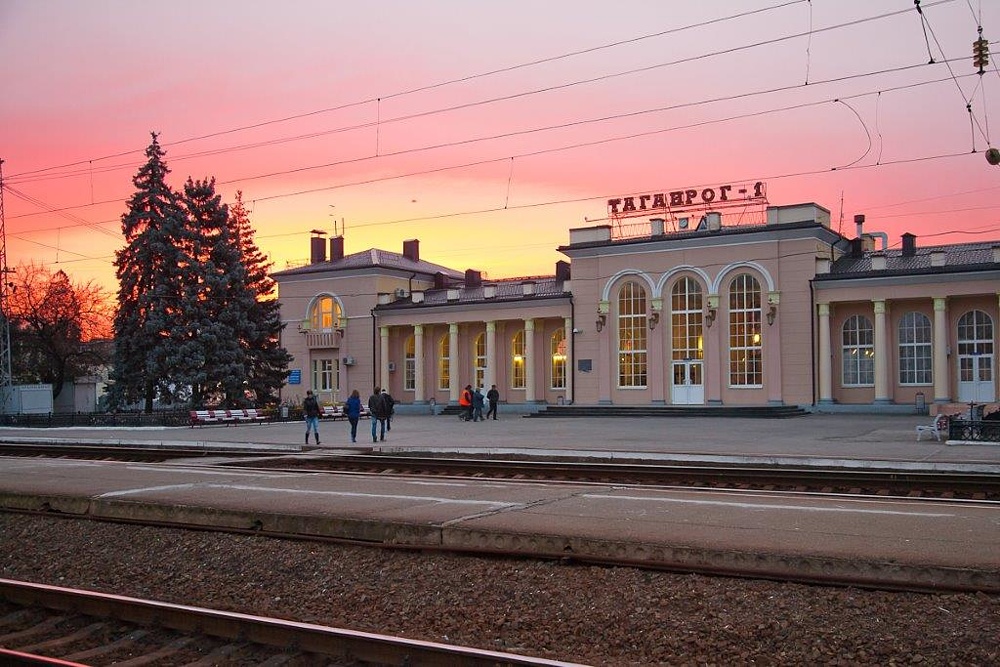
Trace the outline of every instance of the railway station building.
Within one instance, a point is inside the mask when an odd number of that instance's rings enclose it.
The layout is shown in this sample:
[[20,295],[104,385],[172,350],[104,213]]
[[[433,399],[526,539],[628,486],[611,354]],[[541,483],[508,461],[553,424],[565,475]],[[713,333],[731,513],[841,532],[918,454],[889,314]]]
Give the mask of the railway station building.
[[404,410],[457,404],[461,388],[497,386],[505,405],[525,412],[556,404],[652,406],[677,405],[757,406],[792,405],[810,410],[892,412],[960,403],[996,401],[996,324],[1000,311],[1000,242],[926,246],[910,233],[891,245],[885,233],[865,229],[863,216],[857,216],[851,236],[832,229],[830,211],[814,203],[771,207],[759,183],[610,199],[607,223],[572,229],[551,275],[490,281],[479,269],[457,270],[421,259],[418,239],[404,241],[401,252],[375,248],[345,255],[343,236],[310,238],[310,263],[275,273],[285,328],[282,343],[295,359],[282,399],[297,404],[311,388],[324,403],[342,402],[356,388],[364,399],[375,385],[386,387]]

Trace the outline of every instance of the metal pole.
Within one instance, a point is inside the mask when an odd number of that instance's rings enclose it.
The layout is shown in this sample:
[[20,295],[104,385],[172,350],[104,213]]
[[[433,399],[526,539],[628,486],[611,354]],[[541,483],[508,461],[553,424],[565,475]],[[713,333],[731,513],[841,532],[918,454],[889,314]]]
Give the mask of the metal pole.
[[8,315],[9,311],[9,288],[4,210],[3,203],[4,184],[2,168],[4,161],[0,158],[0,414],[8,414],[13,395],[10,332]]

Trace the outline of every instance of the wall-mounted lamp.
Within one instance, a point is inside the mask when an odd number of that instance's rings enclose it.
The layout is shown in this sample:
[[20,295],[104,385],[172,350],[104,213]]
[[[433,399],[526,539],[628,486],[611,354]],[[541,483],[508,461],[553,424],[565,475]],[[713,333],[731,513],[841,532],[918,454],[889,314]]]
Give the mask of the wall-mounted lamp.
[[656,326],[659,321],[660,317],[660,312],[652,312],[648,318],[649,328],[651,330],[655,329]]
[[602,313],[598,313],[597,319],[595,323],[595,327],[598,332],[602,331],[607,319],[607,315]]
[[338,327],[334,329],[335,333],[342,338],[345,332],[344,328],[340,327]]
[[776,304],[771,304],[766,314],[766,317],[768,325],[773,325],[776,317]]
[[710,307],[706,312],[704,318],[705,325],[710,328],[714,322],[716,318],[717,312],[716,308]]

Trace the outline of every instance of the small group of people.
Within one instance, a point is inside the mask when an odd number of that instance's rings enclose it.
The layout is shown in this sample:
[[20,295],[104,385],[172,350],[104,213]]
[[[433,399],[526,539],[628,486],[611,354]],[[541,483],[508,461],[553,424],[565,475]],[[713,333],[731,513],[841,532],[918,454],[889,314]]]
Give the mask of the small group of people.
[[[368,408],[371,419],[371,433],[373,442],[384,441],[386,432],[391,430],[391,423],[395,402],[392,396],[383,388],[375,387],[374,391],[368,400]],[[306,397],[303,402],[303,411],[306,423],[305,444],[308,445],[311,432],[314,436],[316,446],[320,444],[318,428],[319,424],[320,406],[312,390],[307,390]],[[362,406],[359,392],[355,388],[344,404],[344,412],[350,425],[350,435],[352,444],[356,442],[358,425],[362,410]]]
[[[497,419],[497,413],[500,397],[497,387],[494,383],[490,390],[484,395],[479,387],[473,389],[472,385],[467,385],[460,394],[459,403],[461,410],[460,417],[465,421],[484,421],[492,416],[493,421]],[[483,409],[488,405],[485,417],[483,413]]]

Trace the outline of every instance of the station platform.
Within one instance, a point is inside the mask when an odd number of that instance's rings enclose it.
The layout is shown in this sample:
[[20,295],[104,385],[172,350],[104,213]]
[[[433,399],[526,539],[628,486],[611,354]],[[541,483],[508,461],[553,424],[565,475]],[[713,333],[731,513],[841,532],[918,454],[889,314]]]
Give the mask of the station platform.
[[[323,537],[397,546],[653,564],[659,567],[778,577],[790,574],[812,580],[837,577],[867,585],[894,581],[900,585],[1000,593],[1000,533],[996,529],[1000,509],[990,501],[950,503],[918,498],[866,497],[679,488],[640,488],[610,484],[464,478],[424,478],[368,473],[327,474],[242,467],[238,453],[248,449],[295,457],[360,452],[460,454],[614,461],[659,461],[756,463],[764,465],[837,466],[879,469],[965,471],[1000,475],[1000,445],[953,444],[916,438],[916,426],[930,422],[925,416],[819,415],[783,420],[724,418],[502,418],[478,423],[430,415],[396,417],[385,442],[371,443],[369,424],[360,424],[358,442],[351,444],[346,421],[321,423],[321,447],[304,446],[304,423],[132,429],[0,429],[0,508],[50,512],[56,515],[249,531],[262,535]],[[225,466],[193,456],[164,464],[2,456],[4,443],[35,442],[231,449]]]
[[[357,443],[351,443],[347,421],[321,421],[321,450],[415,454],[512,456],[615,461],[664,461],[867,468],[928,469],[1000,473],[1000,443],[950,443],[925,433],[918,442],[916,426],[930,424],[933,418],[925,416],[834,414],[816,414],[783,420],[737,418],[667,417],[641,419],[580,417],[536,419],[502,415],[497,421],[465,422],[450,416],[397,415],[385,441],[371,442],[369,421],[359,423]],[[232,426],[120,428],[0,428],[0,452],[4,443],[77,443],[116,446],[182,447],[210,449],[237,448],[281,452],[313,451],[317,446],[304,443],[304,422],[288,422]]]

